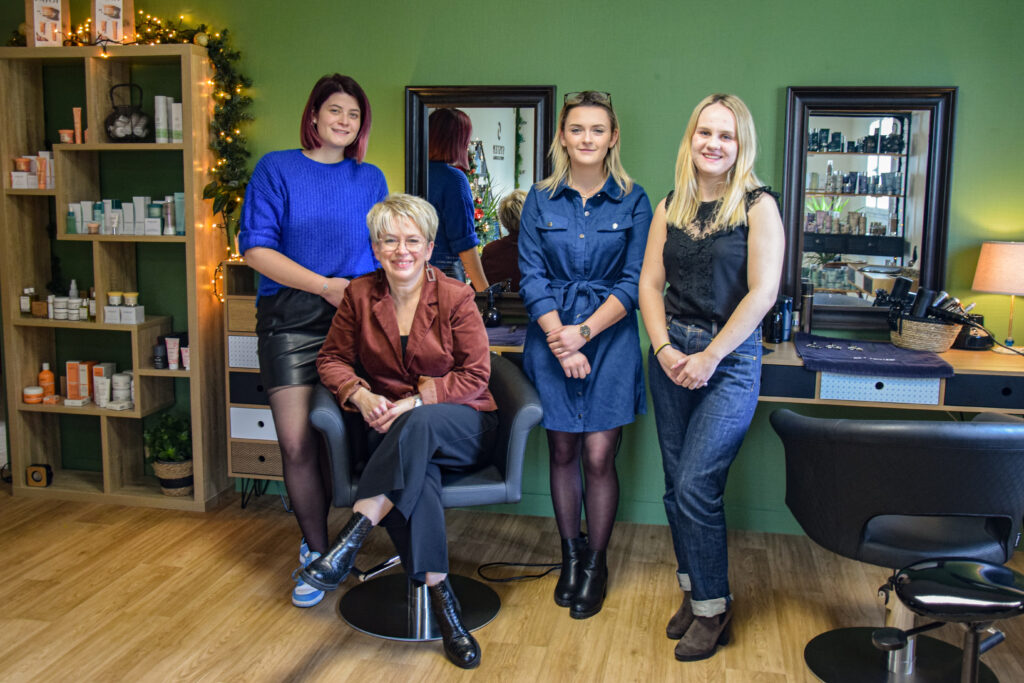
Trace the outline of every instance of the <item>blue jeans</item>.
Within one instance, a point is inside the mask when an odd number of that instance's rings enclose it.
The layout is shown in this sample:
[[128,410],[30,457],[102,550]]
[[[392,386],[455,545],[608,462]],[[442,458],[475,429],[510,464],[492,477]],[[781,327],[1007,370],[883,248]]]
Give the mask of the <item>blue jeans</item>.
[[[759,328],[720,362],[705,388],[690,390],[678,386],[665,374],[651,349],[649,356],[649,377],[665,476],[664,502],[673,540],[681,586],[692,591],[694,615],[712,616],[725,610],[729,599],[727,543],[723,499],[728,471],[744,439],[756,407],[760,388],[761,332]],[[686,354],[699,353],[711,343],[711,334],[702,328],[670,319],[668,327],[671,345]]]

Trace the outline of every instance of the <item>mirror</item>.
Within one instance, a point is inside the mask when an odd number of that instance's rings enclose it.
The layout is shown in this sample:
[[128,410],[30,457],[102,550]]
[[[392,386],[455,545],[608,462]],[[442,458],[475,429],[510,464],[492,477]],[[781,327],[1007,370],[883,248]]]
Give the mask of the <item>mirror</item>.
[[802,278],[815,286],[812,317],[814,327],[841,329],[880,329],[886,326],[887,309],[873,306],[877,290],[889,291],[897,276],[910,277],[917,286],[938,290],[943,289],[948,222],[954,121],[957,87],[791,87],[787,89],[783,216],[787,232],[787,251],[781,291],[799,302]]
[[469,115],[473,130],[470,143],[471,172],[469,176],[474,197],[481,200],[478,204],[477,232],[483,245],[502,236],[495,213],[497,205],[506,194],[517,188],[525,190],[552,172],[547,152],[553,138],[555,125],[554,86],[406,86],[406,192],[426,198],[428,181],[429,114],[436,108],[456,107]]

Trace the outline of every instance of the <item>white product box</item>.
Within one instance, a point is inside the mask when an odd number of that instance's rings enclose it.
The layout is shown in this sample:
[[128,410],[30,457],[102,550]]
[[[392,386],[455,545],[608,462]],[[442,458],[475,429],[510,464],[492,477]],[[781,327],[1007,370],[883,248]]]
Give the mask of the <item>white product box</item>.
[[103,305],[103,322],[109,324],[120,324],[121,320],[120,313],[121,307],[117,306]]
[[145,322],[145,317],[144,306],[120,306],[120,324],[139,324]]
[[144,235],[160,235],[162,231],[162,219],[158,218],[144,218]]

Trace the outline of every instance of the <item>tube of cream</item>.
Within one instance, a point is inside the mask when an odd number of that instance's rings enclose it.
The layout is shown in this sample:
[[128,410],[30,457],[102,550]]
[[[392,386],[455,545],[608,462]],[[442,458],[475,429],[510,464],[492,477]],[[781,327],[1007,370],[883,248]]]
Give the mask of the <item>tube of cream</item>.
[[179,345],[180,341],[178,338],[170,337],[165,337],[165,343],[167,351],[168,361],[168,369],[173,370],[179,369]]
[[186,371],[190,369],[190,350],[188,346],[180,348],[181,360],[183,367]]
[[94,398],[96,405],[101,408],[105,407],[110,400],[111,390],[111,379],[106,377],[94,376],[93,378]]

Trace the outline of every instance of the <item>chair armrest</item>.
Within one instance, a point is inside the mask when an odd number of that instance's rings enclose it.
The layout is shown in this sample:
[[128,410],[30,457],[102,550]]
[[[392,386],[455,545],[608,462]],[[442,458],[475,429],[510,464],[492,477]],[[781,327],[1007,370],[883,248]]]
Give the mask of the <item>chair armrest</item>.
[[522,494],[522,472],[527,441],[530,431],[542,420],[543,412],[537,391],[519,368],[507,359],[492,353],[491,358],[491,375],[489,388],[498,406],[499,432],[496,441],[496,450],[493,454],[493,463],[503,475],[506,483],[506,503],[520,502]]
[[309,418],[312,425],[322,435],[331,467],[333,490],[333,504],[337,507],[350,507],[354,502],[352,476],[352,454],[348,436],[341,409],[333,395],[321,384],[317,384],[313,394]]

